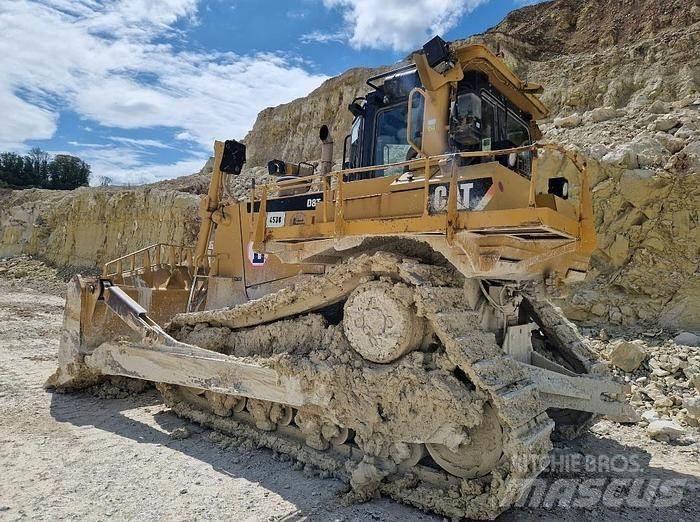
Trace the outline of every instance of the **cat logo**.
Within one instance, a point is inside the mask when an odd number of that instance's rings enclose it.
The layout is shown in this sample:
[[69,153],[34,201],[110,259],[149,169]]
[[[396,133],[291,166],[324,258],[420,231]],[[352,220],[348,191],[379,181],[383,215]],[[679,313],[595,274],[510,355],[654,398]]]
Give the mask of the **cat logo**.
[[[457,210],[461,211],[466,210],[483,210],[493,196],[494,192],[494,187],[492,178],[481,178],[477,179],[461,181],[458,183],[457,204]],[[443,213],[447,211],[449,196],[449,183],[430,185],[430,190],[429,209],[431,214]]]

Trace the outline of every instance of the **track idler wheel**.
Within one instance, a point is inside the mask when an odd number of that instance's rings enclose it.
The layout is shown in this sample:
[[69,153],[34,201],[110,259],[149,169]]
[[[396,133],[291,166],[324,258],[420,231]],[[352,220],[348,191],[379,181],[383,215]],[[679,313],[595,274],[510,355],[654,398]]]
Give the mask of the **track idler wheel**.
[[271,421],[280,426],[285,426],[289,425],[292,421],[294,416],[294,412],[293,407],[281,404],[274,403],[270,410],[269,416]]
[[501,425],[495,412],[488,404],[483,411],[484,418],[480,425],[468,431],[468,440],[459,445],[455,450],[444,445],[427,443],[426,447],[430,455],[438,465],[451,474],[459,477],[471,479],[484,476],[491,472],[498,464],[503,454],[503,433]]
[[416,315],[414,308],[413,295],[410,289],[403,285],[380,281],[373,281],[360,286],[353,291],[344,306],[343,330],[350,344],[364,359],[377,363],[389,363],[420,346],[424,331],[424,321]]

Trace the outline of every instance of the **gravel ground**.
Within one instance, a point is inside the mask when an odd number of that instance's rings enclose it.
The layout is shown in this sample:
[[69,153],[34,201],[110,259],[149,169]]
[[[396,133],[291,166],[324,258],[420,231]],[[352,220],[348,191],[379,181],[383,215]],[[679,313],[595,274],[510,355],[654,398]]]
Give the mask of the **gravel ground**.
[[[195,519],[266,520],[442,520],[383,498],[361,505],[344,506],[341,499],[346,486],[337,480],[319,478],[263,449],[221,447],[216,434],[175,417],[161,402],[154,391],[119,399],[101,399],[87,394],[65,395],[45,393],[41,385],[55,368],[64,299],[23,285],[21,280],[0,280],[0,520],[47,519],[91,519],[190,520]],[[621,520],[696,520],[700,509],[700,451],[697,444],[671,445],[649,440],[641,428],[602,421],[575,443],[557,450],[553,469],[542,475],[543,490],[526,499],[524,505],[503,515],[501,520]],[[601,502],[583,493],[585,485],[597,487],[603,495]],[[169,436],[178,427],[186,427],[192,435],[180,441]],[[633,501],[646,491],[649,502]]]

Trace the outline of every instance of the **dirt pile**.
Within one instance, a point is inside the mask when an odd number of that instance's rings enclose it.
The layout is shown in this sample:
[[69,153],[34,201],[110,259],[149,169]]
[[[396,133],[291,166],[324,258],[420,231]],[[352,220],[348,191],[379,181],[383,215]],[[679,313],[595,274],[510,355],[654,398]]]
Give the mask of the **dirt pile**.
[[667,328],[700,328],[700,282],[697,277],[699,236],[697,203],[700,190],[700,97],[689,96],[672,103],[659,101],[615,109],[611,107],[599,108],[555,120],[542,126],[546,137],[553,141],[573,143],[588,156],[599,247],[593,254],[592,268],[583,284],[576,287],[562,306],[571,318],[592,324],[605,323],[643,330],[643,323],[655,323]]
[[40,260],[26,255],[5,259],[0,257],[0,277],[8,289],[20,291],[30,289],[42,292],[47,292],[52,295],[64,297],[66,292],[66,283],[75,273],[80,272],[84,274],[89,272],[89,268],[66,267],[59,269],[48,265]]

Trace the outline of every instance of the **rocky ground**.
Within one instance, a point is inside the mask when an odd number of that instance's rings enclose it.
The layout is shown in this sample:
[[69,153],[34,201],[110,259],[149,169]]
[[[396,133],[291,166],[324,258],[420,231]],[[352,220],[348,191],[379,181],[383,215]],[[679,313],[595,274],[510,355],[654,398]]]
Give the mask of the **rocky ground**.
[[[324,478],[264,449],[229,445],[227,437],[181,420],[164,407],[154,390],[107,399],[88,394],[66,395],[45,393],[41,385],[54,370],[63,310],[62,283],[66,276],[37,261],[26,258],[0,261],[0,440],[0,520],[102,518],[128,519],[349,520],[441,520],[435,517],[385,499],[347,506],[343,503],[344,483]],[[641,412],[655,411],[657,416],[676,423],[679,431],[663,436],[649,434],[650,418],[633,425],[603,420],[577,441],[568,444],[558,443],[551,466],[520,506],[503,515],[501,520],[584,519],[620,520],[693,519],[700,510],[700,434],[689,418],[686,398],[698,397],[686,378],[697,361],[698,348],[667,342],[662,353],[641,342],[621,356],[618,342],[597,341],[598,346],[618,365],[638,365],[625,376],[636,385],[633,403]],[[658,386],[655,401],[643,389],[650,387],[643,378]],[[673,401],[673,407],[658,398],[664,394]],[[689,336],[683,342],[696,342]]]

